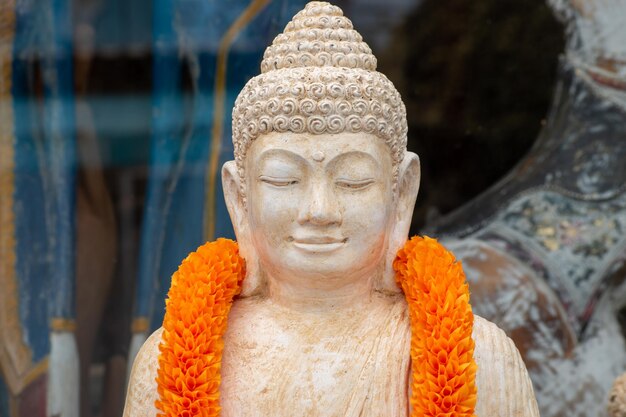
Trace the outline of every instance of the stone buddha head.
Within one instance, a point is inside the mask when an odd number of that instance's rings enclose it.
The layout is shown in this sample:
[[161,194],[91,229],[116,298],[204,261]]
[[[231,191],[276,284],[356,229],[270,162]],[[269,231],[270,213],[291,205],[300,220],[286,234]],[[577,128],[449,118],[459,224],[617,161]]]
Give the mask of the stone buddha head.
[[368,46],[339,8],[324,2],[310,2],[293,19],[265,52],[260,75],[251,79],[241,91],[234,106],[232,126],[235,160],[225,163],[222,173],[225,198],[241,250],[248,263],[248,276],[244,282],[243,296],[271,290],[273,284],[314,294],[336,289],[398,291],[391,267],[396,252],[406,240],[419,185],[420,170],[418,156],[406,151],[407,131],[406,110],[399,94],[390,81],[376,70],[376,59]]

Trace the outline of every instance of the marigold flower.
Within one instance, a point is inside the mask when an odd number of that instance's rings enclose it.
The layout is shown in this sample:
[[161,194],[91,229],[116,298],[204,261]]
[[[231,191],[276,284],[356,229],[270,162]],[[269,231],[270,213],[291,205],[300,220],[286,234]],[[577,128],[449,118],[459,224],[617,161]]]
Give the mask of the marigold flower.
[[[408,304],[412,331],[411,344],[412,375],[411,396],[411,416],[473,417],[476,403],[476,365],[473,359],[474,343],[472,337],[473,316],[469,300],[469,291],[461,266],[450,253],[434,239],[414,237],[399,252],[394,264],[397,281],[404,291]],[[163,325],[163,342],[160,346],[159,366],[157,379],[159,399],[155,405],[160,411],[157,417],[217,417],[220,411],[219,396],[221,360],[228,315],[234,296],[238,294],[245,274],[245,262],[239,255],[237,244],[231,240],[219,239],[215,242],[205,244],[186,258],[172,278],[172,283],[166,302],[166,313]]]
[[245,262],[239,255],[238,246],[234,241],[219,238],[217,241],[204,244],[186,258],[172,277],[172,282],[166,302],[166,312],[163,324],[163,340],[160,346],[159,365],[157,376],[157,382],[159,398],[155,405],[160,412],[158,417],[211,417],[220,415],[219,395],[221,360],[223,348],[223,336],[226,330],[228,316],[234,296],[239,294],[242,281],[245,275]]
[[469,290],[460,262],[456,262],[454,256],[435,240],[428,237],[414,237],[399,251],[393,266],[396,273],[396,280],[403,290],[408,303],[412,334],[411,339],[412,380],[410,403],[412,416],[426,416],[467,417],[474,416],[477,394],[475,379],[477,367],[473,358],[474,342],[471,336],[474,318],[469,301]]

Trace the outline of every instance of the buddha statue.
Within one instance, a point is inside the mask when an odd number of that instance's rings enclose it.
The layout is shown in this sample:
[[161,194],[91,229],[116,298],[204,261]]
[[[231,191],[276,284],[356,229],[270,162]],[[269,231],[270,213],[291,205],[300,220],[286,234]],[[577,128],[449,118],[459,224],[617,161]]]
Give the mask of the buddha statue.
[[[235,160],[225,163],[222,172],[224,193],[246,270],[240,289],[234,289],[245,270],[233,251],[234,243],[210,242],[188,257],[174,276],[163,327],[148,339],[137,355],[131,374],[124,417],[164,415],[281,416],[407,416],[419,407],[431,411],[422,415],[539,416],[527,370],[513,342],[493,324],[471,313],[455,314],[470,304],[465,282],[438,292],[439,274],[426,272],[435,287],[420,284],[412,287],[397,277],[414,271],[442,271],[441,279],[462,268],[434,239],[416,238],[407,243],[407,236],[419,185],[420,167],[418,156],[406,150],[407,121],[404,104],[391,82],[376,70],[376,59],[339,8],[324,2],[311,2],[297,14],[265,52],[260,75],[250,80],[239,94],[233,110],[233,137]],[[426,260],[411,264],[409,244],[432,250]],[[471,333],[454,345],[450,341],[469,328]],[[434,368],[434,379],[418,373],[419,369]],[[422,331],[432,324],[442,324],[436,332]],[[452,314],[433,318],[444,310]],[[420,319],[422,332],[414,332]]]

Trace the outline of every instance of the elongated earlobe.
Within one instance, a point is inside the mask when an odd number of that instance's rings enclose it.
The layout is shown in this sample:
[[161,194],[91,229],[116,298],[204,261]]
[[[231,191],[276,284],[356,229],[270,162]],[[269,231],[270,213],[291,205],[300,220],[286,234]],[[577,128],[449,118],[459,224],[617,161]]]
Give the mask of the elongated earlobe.
[[395,275],[392,265],[397,253],[399,249],[403,247],[407,239],[411,223],[414,207],[419,189],[420,179],[420,163],[419,158],[415,153],[407,152],[404,157],[399,169],[397,188],[398,197],[396,201],[395,213],[395,217],[391,232],[389,236],[388,247],[385,260],[385,268],[382,279],[378,286],[379,290],[387,292],[399,292],[400,290],[395,281]]
[[245,209],[240,191],[240,181],[235,161],[227,161],[222,168],[222,183],[225,201],[234,229],[238,241],[242,240],[243,236],[241,236],[244,226]]
[[251,239],[247,213],[241,193],[241,182],[235,161],[227,161],[222,168],[222,182],[224,193],[225,202],[233,225],[241,256],[246,260],[246,277],[244,280],[241,296],[247,296],[255,294],[261,287],[261,281],[258,258],[254,249]]

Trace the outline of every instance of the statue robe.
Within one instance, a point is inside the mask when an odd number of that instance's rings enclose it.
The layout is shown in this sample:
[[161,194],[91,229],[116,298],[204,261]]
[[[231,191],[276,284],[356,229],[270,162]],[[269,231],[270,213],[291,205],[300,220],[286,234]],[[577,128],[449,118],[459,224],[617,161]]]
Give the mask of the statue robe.
[[[296,314],[265,300],[250,298],[236,302],[230,314],[222,365],[221,403],[223,416],[291,416],[295,415],[348,417],[407,416],[410,372],[410,329],[406,302],[401,297],[381,296],[365,314],[361,311],[340,312],[323,320],[314,318],[315,313]],[[476,345],[474,356],[478,366],[476,381],[478,390],[477,417],[539,417],[533,390],[524,365],[512,341],[496,326],[476,315],[473,334]],[[157,398],[156,375],[161,334],[159,329],[148,340],[140,352],[133,367],[124,417],[156,415],[154,403]]]

